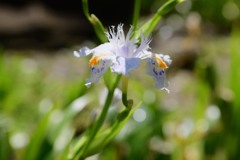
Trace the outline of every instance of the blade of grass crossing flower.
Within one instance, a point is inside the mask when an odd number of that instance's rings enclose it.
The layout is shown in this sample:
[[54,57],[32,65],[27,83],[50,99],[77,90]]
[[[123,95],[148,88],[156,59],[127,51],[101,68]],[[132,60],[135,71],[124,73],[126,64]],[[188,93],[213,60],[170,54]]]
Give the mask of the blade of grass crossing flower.
[[176,5],[177,4],[184,1],[185,0],[170,0],[168,1],[159,8],[152,18],[145,23],[136,33],[136,35],[135,33],[136,38],[140,38],[142,32],[145,35],[149,35],[153,32],[157,25],[160,21],[162,16],[163,15],[167,13],[173,9]]
[[52,110],[48,112],[42,119],[37,126],[36,129],[32,135],[30,142],[26,150],[26,152],[23,159],[26,160],[30,160],[39,159],[41,155],[39,155],[41,148],[42,143],[43,143],[45,136],[46,138],[47,127],[48,129],[49,119],[51,114],[53,110]]
[[83,149],[79,153],[76,159],[82,158],[85,157],[86,151],[87,151],[89,146],[93,140],[95,136],[98,132],[98,131],[101,127],[104,121],[107,114],[107,112],[109,108],[113,98],[114,93],[113,91],[109,91],[107,97],[105,104],[99,117],[99,118],[96,123],[93,127],[91,131],[90,132],[89,137],[87,137],[86,143],[83,147]]
[[75,160],[84,158],[87,150],[88,150],[88,148],[93,141],[93,140],[97,134],[99,130],[102,126],[105,120],[107,113],[112,101],[114,94],[114,92],[118,84],[121,77],[121,75],[117,75],[117,76],[113,85],[111,89],[109,89],[105,102],[105,103],[98,119],[96,122],[96,123],[91,130],[88,131],[86,135],[86,140],[83,141],[83,144],[81,144],[77,143],[77,146],[74,147],[74,154],[73,152],[70,156],[70,159],[75,159]]
[[136,106],[129,110],[130,109],[125,109],[121,112],[119,114],[117,118],[117,120],[112,127],[111,129],[110,127],[111,132],[110,132],[111,134],[107,136],[107,138],[104,143],[106,144],[117,135],[120,131],[125,125],[131,117],[132,115],[135,111],[142,103],[143,102],[139,102]]
[[109,91],[107,95],[107,98],[105,102],[104,106],[100,115],[96,123],[90,131],[86,138],[86,140],[83,145],[78,146],[76,149],[76,153],[73,154],[72,158],[76,160],[85,157],[86,151],[87,151],[89,146],[93,140],[96,135],[98,131],[101,127],[105,119],[106,115],[111,103],[113,96],[114,92],[113,91]]
[[136,106],[131,109],[126,108],[119,113],[117,117],[117,119],[113,125],[108,129],[104,131],[99,133],[95,138],[93,143],[89,146],[89,148],[86,153],[86,156],[89,156],[97,153],[107,145],[111,140],[117,136],[117,135],[125,125],[131,117],[134,112],[142,103],[143,102],[141,102],[136,105]]

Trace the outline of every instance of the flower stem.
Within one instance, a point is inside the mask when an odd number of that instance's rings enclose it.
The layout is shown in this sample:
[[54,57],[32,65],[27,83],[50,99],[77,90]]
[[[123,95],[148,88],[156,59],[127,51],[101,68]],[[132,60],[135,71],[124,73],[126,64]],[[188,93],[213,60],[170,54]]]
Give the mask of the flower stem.
[[132,99],[128,100],[127,98],[127,94],[128,82],[128,77],[127,77],[123,75],[122,78],[122,102],[125,106],[127,108],[131,108],[133,105],[133,100]]
[[99,19],[93,14],[90,14],[89,11],[88,4],[88,0],[82,0],[82,5],[84,14],[89,21],[92,25],[94,29],[96,34],[101,42],[106,42],[107,40],[107,38],[105,34],[106,31],[103,25]]
[[109,89],[106,100],[104,106],[96,123],[93,127],[91,131],[90,132],[89,136],[88,136],[85,144],[80,152],[78,153],[77,154],[74,159],[78,159],[80,158],[84,159],[85,156],[89,146],[90,146],[91,142],[93,142],[94,138],[97,134],[102,125],[103,125],[104,121],[106,118],[107,113],[112,101],[114,94],[114,92],[118,84],[121,77],[121,75],[118,75],[114,84],[113,85],[111,89]]
[[88,0],[82,0],[82,5],[83,11],[86,17],[89,19],[90,17],[88,6]]

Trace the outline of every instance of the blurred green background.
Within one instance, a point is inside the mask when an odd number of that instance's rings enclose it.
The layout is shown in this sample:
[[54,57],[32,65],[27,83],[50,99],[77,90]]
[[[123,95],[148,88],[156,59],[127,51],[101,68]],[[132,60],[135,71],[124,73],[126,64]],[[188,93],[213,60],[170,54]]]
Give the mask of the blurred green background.
[[[170,55],[174,62],[166,73],[169,84],[170,94],[155,89],[152,80],[145,74],[144,67],[132,72],[129,88],[129,96],[137,103],[142,100],[142,105],[134,112],[133,116],[115,139],[98,154],[88,159],[115,160],[136,160],[140,159],[153,160],[236,160],[240,158],[240,62],[240,0],[187,0],[176,6],[174,10],[165,16],[152,35],[152,41],[150,45],[153,51]],[[64,159],[63,154],[67,149],[70,140],[82,134],[87,128],[93,124],[101,109],[106,91],[102,78],[99,84],[88,89],[84,86],[85,80],[89,75],[88,58],[76,59],[71,52],[83,46],[95,47],[99,43],[90,25],[82,14],[80,1],[51,1],[47,4],[43,1],[27,2],[7,1],[1,3],[0,26],[0,154],[0,160],[19,160],[23,159],[36,160]],[[106,5],[96,1],[89,1],[90,11],[98,16],[105,26],[115,25],[122,22],[126,30],[130,27],[133,1],[106,1]],[[156,0],[142,0],[140,19],[140,24],[146,21],[164,1]],[[118,111],[123,107],[120,98],[121,93],[118,89],[108,115],[107,126],[112,124]],[[16,25],[12,23],[11,19],[18,19],[19,14],[27,9],[32,12],[22,17],[33,17],[34,21],[15,21]],[[45,20],[49,13],[59,21]],[[34,13],[38,13],[44,10],[43,16],[34,16]],[[7,12],[14,11],[14,15]],[[73,18],[70,24],[69,17]],[[42,27],[43,22],[47,24]],[[26,26],[22,24],[28,22]]]

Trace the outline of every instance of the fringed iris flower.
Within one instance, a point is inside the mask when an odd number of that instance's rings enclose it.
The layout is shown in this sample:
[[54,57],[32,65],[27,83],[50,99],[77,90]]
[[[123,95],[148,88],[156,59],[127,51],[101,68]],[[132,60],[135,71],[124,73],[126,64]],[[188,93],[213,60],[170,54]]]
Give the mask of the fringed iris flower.
[[150,39],[145,37],[141,34],[140,43],[138,43],[138,40],[133,38],[132,26],[125,37],[123,29],[123,24],[119,24],[116,29],[113,25],[106,34],[109,41],[96,47],[97,48],[90,49],[86,47],[82,48],[78,51],[74,51],[74,55],[77,57],[89,56],[87,55],[92,54],[92,58],[90,59],[89,64],[91,68],[91,75],[89,79],[87,79],[87,83],[85,84],[88,88],[92,84],[97,83],[99,79],[107,70],[110,66],[111,71],[115,73],[122,74],[129,77],[129,72],[139,67],[142,61],[147,61],[147,73],[154,78],[155,82],[155,86],[161,89],[166,89],[168,92],[166,79],[165,75],[165,71],[171,63],[171,59],[168,55],[156,54],[149,51],[150,47],[149,48]]

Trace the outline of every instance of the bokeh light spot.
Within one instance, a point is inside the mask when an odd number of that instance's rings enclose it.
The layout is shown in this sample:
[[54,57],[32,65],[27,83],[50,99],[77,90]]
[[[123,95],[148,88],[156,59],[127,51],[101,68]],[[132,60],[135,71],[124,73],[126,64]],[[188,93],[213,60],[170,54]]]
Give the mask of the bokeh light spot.
[[180,4],[176,5],[176,9],[179,13],[184,14],[188,13],[190,10],[192,6],[192,1],[190,0],[186,0],[182,3],[178,3]]
[[208,107],[206,111],[206,115],[209,120],[218,120],[219,119],[221,115],[220,111],[218,107],[214,105],[212,105]]
[[143,95],[143,99],[145,103],[150,104],[155,102],[156,100],[156,96],[154,92],[150,90],[146,90]]
[[172,27],[168,25],[164,25],[166,26],[163,26],[160,28],[159,35],[161,38],[161,39],[166,40],[170,38],[171,38],[172,34],[173,36],[173,31],[174,31]]
[[133,115],[134,120],[138,122],[143,122],[146,118],[147,117],[146,112],[144,109],[140,108],[136,110]]
[[239,15],[239,9],[237,5],[233,2],[227,2],[223,7],[222,12],[223,16],[228,20],[232,20],[236,19]]
[[18,149],[25,147],[28,143],[28,137],[26,133],[22,132],[20,132],[13,134],[10,138],[10,143],[13,148]]

